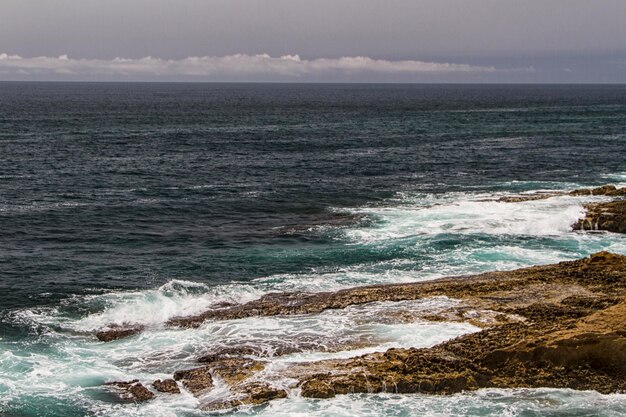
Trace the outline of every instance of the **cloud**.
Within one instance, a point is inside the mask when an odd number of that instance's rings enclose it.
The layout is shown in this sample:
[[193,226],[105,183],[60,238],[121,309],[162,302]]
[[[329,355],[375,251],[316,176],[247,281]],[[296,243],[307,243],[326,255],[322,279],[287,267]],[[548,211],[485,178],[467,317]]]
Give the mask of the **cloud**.
[[497,71],[495,67],[452,63],[427,62],[415,60],[384,60],[362,56],[334,58],[303,59],[298,55],[287,55],[275,57],[265,54],[252,55],[238,54],[219,57],[213,56],[191,57],[176,60],[147,57],[135,59],[117,58],[111,60],[97,59],[76,59],[63,55],[56,57],[41,56],[28,58],[4,53],[0,55],[0,75],[10,75],[31,76],[35,78],[50,77],[88,77],[138,79],[204,79],[213,81],[238,79],[243,80],[268,79],[295,80],[317,79],[327,77],[357,78],[369,75],[379,76],[466,73],[492,73]]

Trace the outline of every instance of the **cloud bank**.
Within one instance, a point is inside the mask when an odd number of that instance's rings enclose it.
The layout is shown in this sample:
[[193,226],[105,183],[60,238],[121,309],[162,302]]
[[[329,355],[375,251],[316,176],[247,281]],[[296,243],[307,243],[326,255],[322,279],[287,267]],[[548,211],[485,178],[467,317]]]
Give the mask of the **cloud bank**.
[[0,57],[0,79],[15,78],[28,78],[39,79],[50,78],[85,79],[161,79],[165,80],[198,79],[210,81],[231,80],[249,81],[270,79],[275,80],[294,81],[325,78],[358,79],[369,76],[410,76],[463,73],[470,74],[493,73],[497,71],[495,67],[452,63],[442,63],[413,60],[391,60],[375,59],[363,56],[333,58],[303,59],[296,55],[288,55],[273,57],[267,54],[250,55],[238,54],[219,57],[215,56],[189,57],[177,60],[148,57],[134,59],[116,58],[111,60],[97,59],[76,59],[63,55],[56,57],[42,56],[30,58],[2,53]]

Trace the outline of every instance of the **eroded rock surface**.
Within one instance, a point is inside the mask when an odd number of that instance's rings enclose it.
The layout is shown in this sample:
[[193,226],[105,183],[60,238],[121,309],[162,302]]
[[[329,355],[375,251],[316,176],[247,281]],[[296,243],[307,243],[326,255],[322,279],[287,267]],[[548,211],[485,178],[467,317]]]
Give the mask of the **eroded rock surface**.
[[[372,301],[396,301],[444,294],[462,300],[455,315],[443,314],[440,318],[470,321],[475,315],[466,312],[488,311],[492,319],[484,330],[459,337],[431,348],[417,349],[395,349],[354,358],[292,364],[281,371],[280,376],[291,383],[290,389],[298,388],[304,397],[327,398],[340,394],[386,392],[447,394],[482,388],[548,387],[596,390],[605,393],[626,391],[626,263],[626,257],[605,252],[601,252],[581,260],[504,272],[488,273],[470,277],[450,278],[421,283],[353,288],[333,293],[313,294],[274,294],[259,301],[236,307],[226,312],[226,317],[241,316],[309,313]],[[206,368],[226,382],[235,397],[205,404],[204,409],[215,409],[246,404],[257,404],[287,395],[285,389],[274,387],[261,380],[266,364],[253,359],[214,357]],[[256,353],[244,348],[239,353]]]
[[[284,362],[279,366],[264,359],[262,353],[252,345],[224,350],[202,358],[205,366],[176,372],[173,379],[199,398],[202,409],[213,410],[262,403],[287,396],[290,391],[299,392],[305,397],[326,398],[341,394],[382,392],[448,394],[483,388],[549,387],[594,390],[604,393],[626,392],[626,256],[601,251],[585,259],[523,269],[407,284],[360,287],[330,293],[308,294],[273,294],[253,302],[178,320],[177,324],[192,327],[203,321],[266,315],[316,313],[324,310],[377,301],[401,301],[444,295],[458,300],[432,318],[443,321],[481,321],[483,330],[456,338],[430,348],[393,349],[352,358],[299,363]],[[408,311],[394,316],[399,322],[415,319]],[[216,386],[227,395],[212,395]]]
[[626,233],[626,200],[619,200],[617,201],[598,203],[593,203],[585,205],[586,212],[585,216],[572,226],[576,230],[600,230],[618,233]]
[[626,187],[618,188],[613,185],[605,185],[600,187],[592,188],[579,189],[568,192],[566,191],[544,192],[529,194],[524,194],[512,196],[503,196],[496,201],[513,203],[540,200],[559,196],[569,195],[572,196],[610,196],[615,197],[626,196]]
[[210,390],[213,388],[213,379],[209,368],[205,367],[191,369],[178,371],[174,373],[173,378],[176,381],[180,381],[186,389],[190,391],[193,395],[198,395]]
[[[269,383],[256,378],[265,368],[266,362],[241,357],[214,359],[208,365],[198,368],[176,372],[173,378],[183,380],[183,385],[195,395],[200,397],[213,387],[213,378],[217,378],[228,386],[231,395],[214,399],[202,400],[201,409],[210,411],[236,407],[243,405],[258,405],[277,398],[284,398],[288,395],[285,389],[273,386]],[[212,375],[209,385],[207,375]]]
[[153,387],[158,391],[164,393],[179,394],[180,390],[175,380],[173,379],[168,379],[162,380],[158,379],[152,383]]
[[125,327],[112,325],[109,329],[100,331],[96,333],[97,339],[104,342],[109,342],[115,340],[124,338],[129,337],[142,332],[145,326],[138,325]]
[[583,196],[587,195],[600,196],[626,196],[626,187],[618,188],[613,185],[605,185],[596,188],[586,189],[580,189],[572,191],[568,194],[575,196]]
[[121,399],[136,402],[143,402],[151,399],[155,397],[155,394],[148,389],[136,379],[131,381],[123,381],[111,382],[104,384],[114,389],[115,391]]
[[[526,387],[547,387],[597,390],[606,393],[626,391],[626,257],[607,253],[598,253],[587,259],[550,266],[531,268],[510,273],[510,280],[502,277],[502,288],[497,293],[509,292],[512,296],[505,302],[501,296],[494,297],[484,293],[484,288],[478,288],[470,297],[486,300],[493,308],[525,317],[525,321],[498,325],[479,332],[462,336],[428,349],[393,349],[352,359],[299,365],[292,372],[299,377],[303,396],[322,398],[353,392],[420,392],[444,394],[489,387],[507,388]],[[527,277],[530,293],[538,291],[538,281],[558,282],[565,294],[561,297],[551,291],[523,299],[510,285],[525,285],[516,278]]]
[[274,387],[267,383],[258,381],[254,381],[249,383],[234,387],[233,394],[230,398],[206,402],[200,407],[206,411],[214,411],[218,410],[238,407],[244,405],[260,405],[275,399],[283,398],[287,398],[287,392],[283,389]]
[[[251,302],[220,310],[213,310],[194,316],[173,319],[168,323],[173,326],[188,327],[197,327],[207,320],[237,319],[254,316],[268,316],[318,313],[328,309],[340,309],[348,306],[380,301],[396,301],[413,300],[435,296],[446,296],[465,300],[465,306],[480,309],[487,309],[499,311],[504,307],[510,307],[518,304],[528,305],[541,300],[559,300],[565,296],[585,293],[588,280],[595,279],[602,269],[611,267],[611,262],[604,264],[597,270],[589,265],[596,265],[589,258],[574,262],[564,262],[556,265],[538,266],[514,271],[485,273],[481,275],[446,278],[416,283],[368,286],[352,288],[335,292],[308,293],[273,293]],[[594,262],[603,257],[620,257],[609,253],[594,255]]]

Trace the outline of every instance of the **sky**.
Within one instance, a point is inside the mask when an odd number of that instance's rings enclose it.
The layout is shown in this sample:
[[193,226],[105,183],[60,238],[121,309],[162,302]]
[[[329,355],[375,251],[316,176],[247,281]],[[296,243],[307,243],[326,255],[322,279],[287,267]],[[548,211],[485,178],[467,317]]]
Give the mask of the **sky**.
[[151,81],[411,82],[583,82],[626,83],[626,0],[0,0],[0,80]]

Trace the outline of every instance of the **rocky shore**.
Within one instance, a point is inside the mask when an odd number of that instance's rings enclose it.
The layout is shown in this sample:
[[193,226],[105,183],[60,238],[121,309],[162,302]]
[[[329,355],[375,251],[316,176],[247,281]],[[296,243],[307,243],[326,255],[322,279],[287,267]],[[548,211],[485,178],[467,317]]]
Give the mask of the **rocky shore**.
[[[248,404],[259,404],[297,392],[304,397],[326,398],[341,394],[386,392],[447,394],[483,388],[547,387],[581,389],[610,393],[626,391],[626,256],[601,252],[584,259],[505,272],[497,272],[410,284],[361,287],[330,293],[308,294],[274,294],[244,305],[230,307],[199,316],[178,319],[171,324],[193,327],[205,320],[220,320],[260,315],[307,314],[375,301],[399,301],[445,295],[461,302],[435,315],[414,318],[444,321],[463,321],[481,325],[485,329],[424,349],[392,349],[355,358],[291,364],[267,377],[267,360],[245,347],[198,358],[199,367],[175,372],[166,389],[158,389],[164,381],[154,381],[153,386],[162,392],[175,393],[179,386],[199,397],[205,410],[214,410]],[[133,380],[129,383],[115,383],[116,389],[128,388],[123,397],[136,401],[151,399]],[[231,395],[226,399],[202,401],[214,387],[216,379],[227,385]],[[138,398],[133,398],[133,391],[140,394]]]
[[[626,256],[605,252],[600,252],[583,259],[510,271],[446,278],[416,283],[357,287],[334,292],[308,293],[274,293],[244,304],[222,304],[195,316],[173,318],[166,325],[176,328],[195,328],[207,321],[231,320],[257,316],[280,316],[313,314],[376,302],[389,302],[399,304],[388,319],[400,322],[428,321],[465,322],[483,329],[428,348],[395,349],[344,359],[282,364],[279,368],[271,367],[270,358],[302,351],[320,351],[315,344],[276,343],[269,351],[253,345],[227,347],[213,352],[205,352],[196,358],[197,367],[176,371],[170,379],[151,381],[110,382],[107,386],[116,391],[121,398],[130,401],[148,401],[158,395],[178,395],[184,390],[196,396],[204,410],[215,410],[262,403],[291,395],[316,398],[326,398],[349,393],[375,393],[380,392],[448,394],[485,388],[535,388],[544,387],[595,390],[602,393],[626,392]],[[626,194],[626,189],[606,186],[594,189],[571,191],[568,195],[595,195],[617,197],[614,201],[591,203],[585,206],[586,215],[573,226],[573,230],[603,230],[620,233],[626,233],[626,200],[618,199]],[[401,302],[412,300],[427,300],[433,297],[446,297],[455,301],[442,310],[417,312],[403,307]],[[134,335],[144,330],[141,326],[113,327],[96,335],[100,340],[109,341]],[[516,202],[552,197],[542,194],[501,201]],[[219,396],[211,395],[217,390],[228,394]]]
[[620,200],[602,203],[594,203],[585,205],[585,216],[572,226],[576,230],[597,230],[608,231],[618,233],[626,233],[626,200]]
[[567,192],[568,191],[556,192],[544,192],[501,197],[496,201],[512,203],[530,201],[541,200],[558,196],[597,196],[620,197],[626,197],[626,187],[618,188],[613,185],[605,185],[599,187],[593,188],[579,189]]

